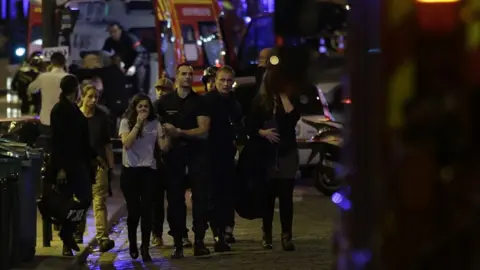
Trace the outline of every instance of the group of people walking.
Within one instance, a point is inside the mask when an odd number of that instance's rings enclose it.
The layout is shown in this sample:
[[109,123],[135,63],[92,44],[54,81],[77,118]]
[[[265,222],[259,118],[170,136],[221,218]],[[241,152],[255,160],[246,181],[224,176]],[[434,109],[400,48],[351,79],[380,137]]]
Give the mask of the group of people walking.
[[[163,244],[163,191],[167,197],[167,218],[170,228],[169,234],[173,237],[173,247],[172,258],[183,258],[183,248],[189,244],[186,238],[186,215],[185,192],[187,185],[192,190],[193,225],[194,239],[193,245],[194,257],[211,254],[204,241],[206,232],[210,226],[214,237],[214,252],[229,252],[235,240],[233,235],[235,194],[234,189],[234,179],[236,175],[235,157],[237,150],[235,143],[237,126],[242,125],[247,131],[251,142],[258,150],[258,160],[265,170],[264,176],[267,183],[263,221],[263,248],[272,249],[272,227],[275,199],[279,196],[282,228],[281,244],[285,251],[295,250],[292,239],[293,201],[294,179],[298,165],[298,155],[295,134],[295,127],[299,117],[291,100],[286,94],[276,94],[273,90],[268,71],[263,76],[261,86],[248,114],[244,114],[232,91],[235,78],[234,70],[227,66],[208,70],[205,80],[207,93],[201,96],[192,90],[193,68],[187,64],[177,66],[175,85],[167,79],[161,79],[157,85],[158,99],[152,104],[146,95],[135,96],[121,121],[119,132],[123,143],[123,169],[121,181],[128,208],[128,234],[131,257],[135,259],[141,254],[144,261],[152,260],[148,252],[152,230],[155,244]],[[141,244],[139,252],[137,244],[137,227],[141,219]],[[152,213],[152,202],[156,205]],[[251,173],[263,173],[258,170]]]
[[[246,130],[249,139],[247,143],[258,151],[256,162],[261,165],[250,173],[260,175],[268,185],[264,203],[262,247],[266,249],[272,249],[272,223],[276,196],[279,197],[282,230],[281,243],[284,250],[291,251],[295,249],[292,239],[293,203],[294,179],[298,165],[298,156],[295,134],[295,127],[299,117],[291,97],[285,93],[279,94],[274,89],[279,85],[269,71],[268,59],[260,63],[261,76],[257,93],[247,111],[239,104],[233,91],[235,76],[233,69],[227,66],[208,69],[204,80],[207,92],[202,95],[192,91],[193,69],[188,63],[177,66],[175,84],[166,78],[161,78],[155,86],[158,99],[153,102],[145,93],[139,93],[132,98],[120,121],[118,132],[123,145],[120,184],[127,206],[128,214],[127,221],[130,256],[135,259],[141,256],[144,261],[152,260],[149,251],[150,244],[163,246],[165,211],[165,194],[167,203],[166,219],[170,228],[168,234],[173,237],[173,247],[172,258],[184,258],[184,247],[193,246],[194,256],[202,256],[211,254],[204,241],[207,230],[211,228],[214,238],[214,252],[228,252],[235,241],[234,233],[235,203],[234,180],[236,176],[235,156],[237,152],[236,140],[238,129]],[[43,130],[51,135],[51,176],[63,184],[63,189],[72,194],[88,208],[92,199],[100,251],[107,251],[114,247],[114,242],[108,238],[105,201],[108,195],[108,172],[114,165],[110,136],[111,122],[107,113],[96,104],[101,96],[94,84],[81,84],[76,76],[65,73],[39,79],[30,89],[36,88],[49,89],[59,84],[59,99],[49,109],[42,106],[41,119]],[[63,255],[73,255],[72,250],[79,250],[78,243],[82,241],[83,230],[66,221],[61,227],[60,235],[64,243]],[[191,191],[194,239],[192,244],[188,237],[185,191],[188,187]],[[60,69],[65,63],[64,57],[54,54],[51,61]],[[137,230],[140,224],[141,245],[138,247]]]

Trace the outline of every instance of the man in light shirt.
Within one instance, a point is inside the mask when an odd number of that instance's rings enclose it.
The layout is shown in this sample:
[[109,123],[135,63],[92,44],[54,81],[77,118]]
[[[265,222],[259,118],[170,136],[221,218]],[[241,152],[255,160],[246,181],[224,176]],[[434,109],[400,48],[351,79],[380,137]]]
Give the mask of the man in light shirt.
[[52,67],[48,72],[40,74],[28,87],[28,93],[31,94],[39,89],[41,92],[41,100],[40,121],[42,125],[46,126],[50,126],[50,113],[53,107],[59,100],[59,96],[61,92],[60,87],[60,81],[68,74],[65,70],[66,59],[64,55],[58,52],[52,54],[50,59]]

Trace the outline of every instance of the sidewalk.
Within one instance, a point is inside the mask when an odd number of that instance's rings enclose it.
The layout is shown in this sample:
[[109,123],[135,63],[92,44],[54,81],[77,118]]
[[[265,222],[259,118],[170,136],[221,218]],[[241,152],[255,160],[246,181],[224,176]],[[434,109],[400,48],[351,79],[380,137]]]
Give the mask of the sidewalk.
[[[57,231],[53,230],[53,239],[51,242],[51,247],[43,247],[42,229],[42,219],[40,214],[37,210],[37,234],[36,255],[34,261],[29,263],[26,263],[19,268],[15,268],[12,270],[36,269],[40,270],[59,269],[69,269],[78,261],[85,260],[81,257],[86,257],[90,253],[88,249],[96,246],[95,231],[95,223],[92,209],[90,209],[87,218],[87,226],[84,238],[84,244],[80,245],[81,251],[77,253],[75,257],[62,257],[62,241],[59,239]],[[109,224],[110,228],[123,216],[126,215],[126,209],[124,199],[120,189],[119,179],[117,170],[114,175],[116,176],[112,184],[113,196],[107,199],[107,204]]]

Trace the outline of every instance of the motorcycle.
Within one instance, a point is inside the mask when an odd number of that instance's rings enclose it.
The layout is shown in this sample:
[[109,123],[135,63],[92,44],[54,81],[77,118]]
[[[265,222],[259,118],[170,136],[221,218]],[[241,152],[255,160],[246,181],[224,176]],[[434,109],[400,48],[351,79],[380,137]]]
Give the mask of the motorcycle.
[[340,124],[331,121],[327,121],[319,123],[311,122],[313,121],[303,120],[307,124],[314,126],[319,131],[307,142],[312,151],[308,160],[313,160],[318,154],[319,160],[314,169],[313,183],[317,190],[326,196],[330,196],[339,190],[341,186],[340,180],[337,176],[337,170],[341,168],[340,159],[340,154],[343,142],[342,132],[343,128]]

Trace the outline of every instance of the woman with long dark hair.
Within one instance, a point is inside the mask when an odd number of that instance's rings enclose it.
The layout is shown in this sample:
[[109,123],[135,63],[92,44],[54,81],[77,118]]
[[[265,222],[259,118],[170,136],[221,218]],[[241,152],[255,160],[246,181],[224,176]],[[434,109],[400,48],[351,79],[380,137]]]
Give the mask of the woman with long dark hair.
[[282,246],[285,251],[293,251],[295,247],[292,242],[293,200],[294,179],[298,168],[298,153],[295,127],[300,117],[293,105],[291,94],[295,84],[287,80],[275,67],[268,65],[261,84],[259,92],[254,99],[251,110],[246,123],[251,143],[253,143],[261,157],[258,161],[263,162],[261,175],[266,178],[266,200],[263,209],[263,248],[272,250],[272,224],[276,197],[279,197],[281,228],[282,232],[281,239]]
[[154,153],[157,144],[161,151],[166,151],[169,143],[162,127],[156,116],[154,109],[149,97],[144,94],[138,94],[134,96],[120,122],[119,134],[123,143],[122,158],[123,167],[121,178],[121,188],[127,204],[128,215],[127,220],[128,233],[130,256],[134,259],[138,258],[139,254],[137,244],[137,228],[141,218],[141,240],[142,242],[140,251],[143,261],[152,261],[149,252],[150,238],[152,227],[152,209],[154,189],[153,191],[154,181],[157,181],[156,164]]

